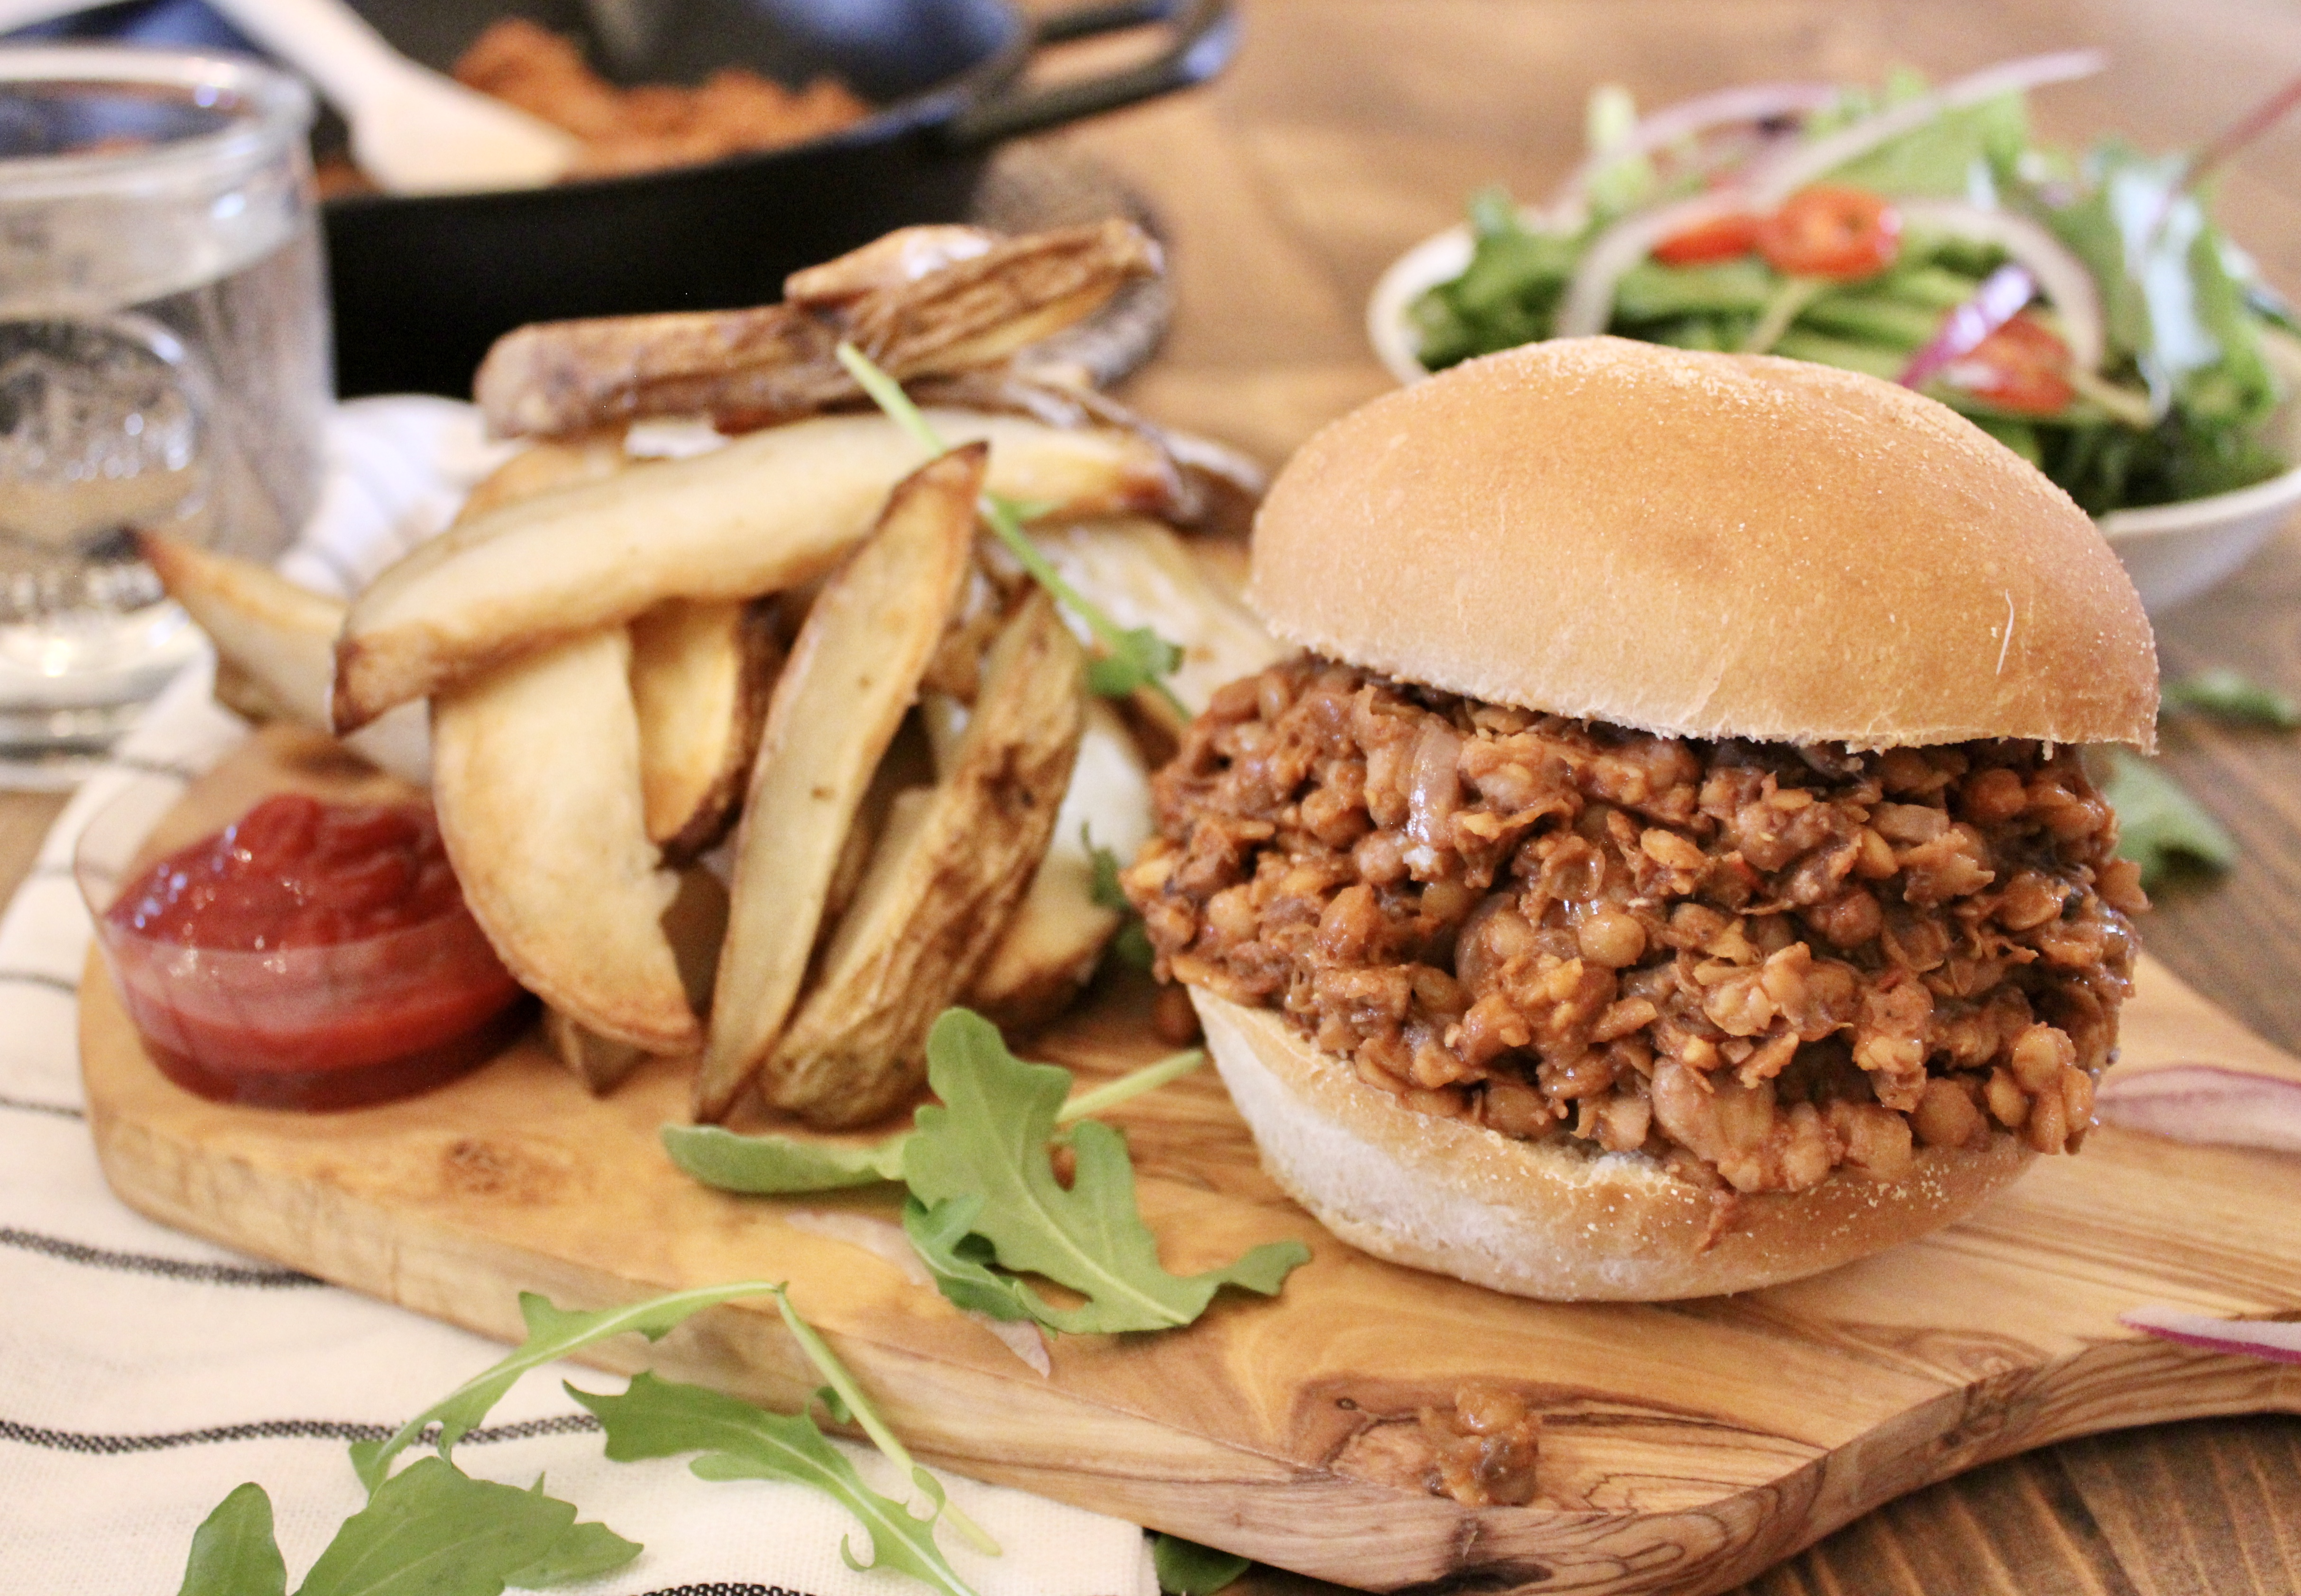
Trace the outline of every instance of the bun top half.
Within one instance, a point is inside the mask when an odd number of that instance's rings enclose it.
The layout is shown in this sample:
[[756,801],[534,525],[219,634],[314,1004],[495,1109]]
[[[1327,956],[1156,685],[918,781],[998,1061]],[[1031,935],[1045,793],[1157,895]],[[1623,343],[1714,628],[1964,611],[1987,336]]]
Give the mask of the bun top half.
[[1611,338],[1550,341],[1473,361],[1373,402],[1326,427],[1297,453],[1275,481],[1256,521],[1249,600],[1278,637],[1335,658],[1480,700],[1605,721],[1669,735],[1890,748],[1999,738],[2154,746],[2158,688],[2154,640],[2134,586],[2089,518],[2036,469],[1948,408],[1894,384],[1829,368],[1767,356],[1697,354]]

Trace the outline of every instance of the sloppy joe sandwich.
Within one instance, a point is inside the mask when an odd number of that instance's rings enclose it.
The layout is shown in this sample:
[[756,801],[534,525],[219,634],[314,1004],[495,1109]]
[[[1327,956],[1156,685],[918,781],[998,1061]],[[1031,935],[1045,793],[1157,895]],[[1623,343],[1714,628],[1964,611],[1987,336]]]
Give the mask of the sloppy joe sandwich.
[[1187,984],[1224,1076],[1275,1177],[1339,1236],[1376,1255],[1536,1298],[1661,1300],[1805,1276],[1921,1233],[1965,1214],[2038,1155],[2076,1151],[2114,1047],[2144,898],[2079,746],[2153,743],[2157,679],[2152,637],[2132,585],[2086,514],[2024,461],[1945,407],[1888,383],[1809,364],[1594,338],[1551,342],[1471,362],[1345,416],[1307,444],[1276,480],[1256,523],[1250,599],[1276,634],[1305,652],[1218,693],[1155,783],[1159,832],[1124,879],[1167,977]]

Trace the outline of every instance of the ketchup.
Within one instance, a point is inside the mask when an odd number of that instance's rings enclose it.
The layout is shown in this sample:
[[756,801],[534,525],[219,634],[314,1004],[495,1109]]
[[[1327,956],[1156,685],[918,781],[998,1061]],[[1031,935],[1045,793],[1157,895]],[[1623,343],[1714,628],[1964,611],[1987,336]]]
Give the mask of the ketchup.
[[520,991],[466,909],[431,812],[420,806],[333,806],[300,794],[268,798],[232,825],[163,859],[123,890],[102,917],[101,932],[128,1009],[162,1071],[185,1088],[213,1099],[306,1109],[342,1108],[413,1094],[472,1069],[501,1049],[525,1021]]

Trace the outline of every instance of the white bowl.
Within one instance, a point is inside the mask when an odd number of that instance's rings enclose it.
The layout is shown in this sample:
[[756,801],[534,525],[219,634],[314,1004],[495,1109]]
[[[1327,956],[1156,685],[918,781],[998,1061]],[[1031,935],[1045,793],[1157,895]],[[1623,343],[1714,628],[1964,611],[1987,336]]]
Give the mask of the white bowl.
[[[2096,520],[2104,534],[2126,566],[2147,611],[2155,614],[2212,589],[2232,574],[2280,527],[2301,501],[2301,465],[2280,476],[2239,490],[2174,504],[2116,511]],[[1422,241],[1393,262],[1380,279],[1368,301],[1366,333],[1383,365],[1403,384],[1421,380],[1430,374],[1418,360],[1418,339],[1408,313],[1412,303],[1428,289],[1460,275],[1470,263],[1474,246],[1469,228],[1460,224]],[[2272,359],[2294,392],[2301,393],[2301,352],[2281,339],[2268,345]],[[2287,457],[2301,461],[2301,405],[2288,405],[2278,423]]]

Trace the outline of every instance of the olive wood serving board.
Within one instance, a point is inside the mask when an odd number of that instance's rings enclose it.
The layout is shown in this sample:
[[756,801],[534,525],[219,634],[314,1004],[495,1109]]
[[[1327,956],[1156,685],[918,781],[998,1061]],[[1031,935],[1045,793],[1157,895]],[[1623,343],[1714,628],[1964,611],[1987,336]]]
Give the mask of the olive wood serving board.
[[[796,1305],[830,1336],[916,1450],[956,1472],[1027,1488],[1351,1585],[1553,1592],[1714,1592],[1734,1585],[1889,1498],[1992,1458],[2088,1432],[2193,1416],[2301,1408],[2301,1367],[2186,1350],[2122,1329],[2119,1311],[2152,1301],[2235,1316],[2301,1313],[2301,1159],[2272,1153],[2194,1148],[2104,1127],[2079,1157],[2046,1158],[1973,1217],[1921,1241],[1812,1280],[1736,1297],[1660,1306],[1535,1304],[1374,1260],[1332,1239],[1274,1190],[1210,1069],[1120,1110],[1166,1262],[1181,1272],[1208,1267],[1260,1241],[1299,1235],[1315,1252],[1275,1302],[1227,1292],[1193,1328],[1156,1336],[1061,1338],[1043,1379],[989,1333],[880,1257],[784,1216],[799,1207],[891,1220],[894,1201],[868,1192],[800,1199],[742,1199],[699,1188],[668,1165],[655,1132],[686,1110],[684,1070],[652,1065],[610,1098],[595,1099],[531,1040],[451,1087],[399,1104],[321,1116],[215,1106],[172,1086],[146,1058],[99,963],[82,986],[81,1042],[92,1126],[107,1179],[130,1205],[164,1222],[492,1336],[516,1339],[521,1289],[582,1307],[747,1276],[790,1279]],[[1523,1391],[1544,1418],[1538,1498],[1528,1507],[1472,1509],[1429,1491],[1418,1416],[1473,1378]],[[654,1349],[606,1348],[603,1366],[654,1367],[789,1408],[816,1383],[765,1301],[712,1309]],[[191,790],[155,844],[173,847],[229,819],[266,790],[339,790],[356,779],[314,739],[263,735]],[[2152,964],[2129,1013],[2132,1062],[2213,1061],[2224,1045],[2282,1061]],[[1095,1078],[1157,1057],[1143,987],[1108,990],[1027,1050]]]

